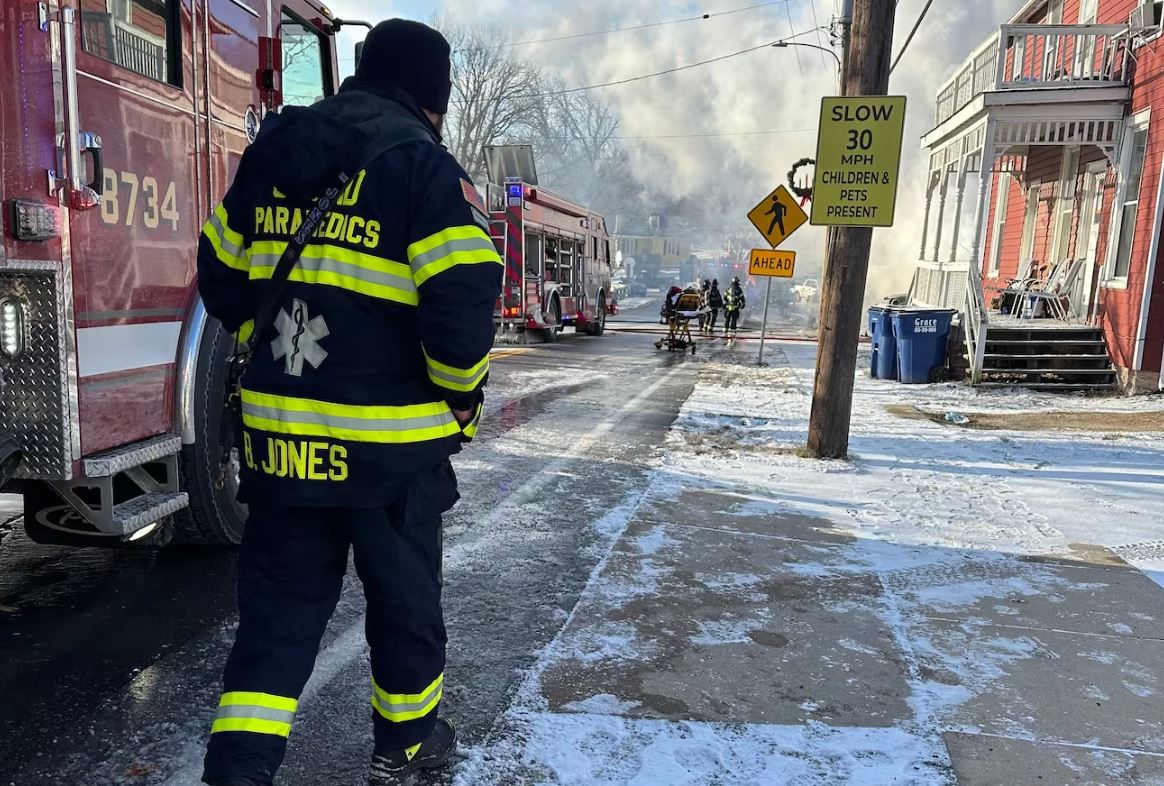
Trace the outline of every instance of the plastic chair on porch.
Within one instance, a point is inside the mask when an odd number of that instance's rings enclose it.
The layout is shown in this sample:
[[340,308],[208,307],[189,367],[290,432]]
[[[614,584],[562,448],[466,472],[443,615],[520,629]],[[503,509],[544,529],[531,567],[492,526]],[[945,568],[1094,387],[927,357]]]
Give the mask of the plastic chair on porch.
[[[1037,304],[1043,303],[1051,313],[1054,318],[1060,321],[1068,321],[1070,309],[1070,294],[1086,260],[1080,258],[1058,264],[1046,283],[1039,287],[1033,287],[1021,295],[1026,301],[1019,314],[1021,320],[1023,312],[1029,312],[1029,318],[1033,318]],[[1029,309],[1025,307],[1029,303]]]
[[983,284],[984,291],[997,293],[999,297],[999,305],[1000,309],[1006,306],[1007,297],[1013,302],[1017,302],[1019,293],[1026,290],[1033,283],[1032,273],[1035,263],[1035,258],[1028,258],[1020,266],[1016,277],[1003,279],[1001,283],[991,284]]

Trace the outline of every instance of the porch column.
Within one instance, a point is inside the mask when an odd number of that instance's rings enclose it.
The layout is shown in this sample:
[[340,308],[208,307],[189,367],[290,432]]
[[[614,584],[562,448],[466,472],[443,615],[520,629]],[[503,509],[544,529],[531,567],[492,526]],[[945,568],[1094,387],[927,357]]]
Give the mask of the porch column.
[[[975,215],[975,232],[971,250],[971,265],[976,265],[981,269],[982,262],[981,255],[985,241],[987,206],[993,188],[993,165],[996,153],[995,145],[996,127],[994,121],[988,121],[985,134],[979,171],[979,179]],[[999,187],[1008,187],[1010,183],[1002,182]]]
[[931,173],[927,183],[923,222],[919,255],[919,260],[926,261],[926,252],[927,240],[933,195],[934,188],[936,183],[934,174]]
[[938,212],[937,222],[935,232],[932,261],[936,262],[940,261],[941,242],[942,232],[949,178],[949,173],[947,168],[943,167],[939,175],[940,181],[939,185],[940,189],[939,193]]
[[958,178],[954,207],[954,222],[952,232],[952,239],[949,256],[949,262],[953,264],[956,260],[962,216],[962,212],[967,176],[969,169],[969,158],[963,162]]

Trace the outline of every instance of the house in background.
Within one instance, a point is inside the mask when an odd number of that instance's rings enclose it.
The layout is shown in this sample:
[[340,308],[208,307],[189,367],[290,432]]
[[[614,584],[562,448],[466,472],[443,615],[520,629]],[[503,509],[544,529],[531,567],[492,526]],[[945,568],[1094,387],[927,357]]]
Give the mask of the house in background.
[[922,138],[929,155],[930,174],[919,264],[913,287],[913,302],[957,308],[963,311],[973,382],[1074,390],[1118,384],[1125,390],[1160,390],[1164,345],[1164,264],[1160,263],[1164,176],[1164,44],[1161,32],[1163,0],[1033,0],[974,51],[937,93],[935,127]]
[[677,220],[661,215],[620,215],[615,215],[615,226],[612,238],[616,249],[626,257],[633,257],[637,262],[636,277],[656,279],[661,275],[660,271],[676,271],[684,260],[690,255],[691,245],[684,227]]

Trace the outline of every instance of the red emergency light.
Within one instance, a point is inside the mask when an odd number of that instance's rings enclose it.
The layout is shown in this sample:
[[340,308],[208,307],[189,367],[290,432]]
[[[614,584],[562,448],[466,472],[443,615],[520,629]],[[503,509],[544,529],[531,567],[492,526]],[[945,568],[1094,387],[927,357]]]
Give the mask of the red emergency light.
[[521,307],[507,307],[503,309],[503,316],[508,319],[515,319],[521,317]]

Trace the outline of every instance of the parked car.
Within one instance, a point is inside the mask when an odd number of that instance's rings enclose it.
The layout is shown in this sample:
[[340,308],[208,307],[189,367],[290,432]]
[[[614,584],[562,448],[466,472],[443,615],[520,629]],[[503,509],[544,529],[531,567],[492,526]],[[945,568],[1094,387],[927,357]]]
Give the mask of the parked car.
[[818,296],[819,290],[819,282],[815,279],[807,279],[803,282],[795,286],[793,290],[800,302],[807,302],[812,300]]

